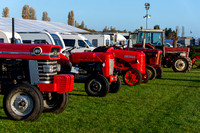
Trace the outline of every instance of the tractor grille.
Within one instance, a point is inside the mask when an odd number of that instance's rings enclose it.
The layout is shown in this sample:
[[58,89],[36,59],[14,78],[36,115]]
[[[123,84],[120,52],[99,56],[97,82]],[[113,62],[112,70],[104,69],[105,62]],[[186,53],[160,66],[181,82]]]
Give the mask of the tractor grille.
[[113,75],[114,67],[114,59],[109,59],[109,75]]
[[39,83],[53,83],[54,77],[54,75],[57,75],[57,61],[53,60],[38,60],[38,69],[39,79]]

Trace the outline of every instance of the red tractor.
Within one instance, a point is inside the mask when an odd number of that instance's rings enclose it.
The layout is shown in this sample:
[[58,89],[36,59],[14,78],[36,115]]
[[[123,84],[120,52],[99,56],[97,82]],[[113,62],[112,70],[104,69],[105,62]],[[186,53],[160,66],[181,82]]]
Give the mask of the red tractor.
[[161,78],[163,75],[163,71],[161,66],[162,56],[162,51],[160,50],[154,49],[150,49],[134,48],[126,48],[126,50],[133,51],[137,51],[144,52],[145,54],[145,61],[146,69],[148,70],[149,74],[149,79],[152,80],[156,78]]
[[72,91],[74,82],[74,75],[64,74],[59,75],[57,74],[60,69],[60,65],[57,64],[57,60],[60,58],[59,53],[61,49],[59,46],[47,45],[21,44],[16,44],[0,43],[0,94],[4,95],[3,102],[3,107],[6,114],[10,119],[17,120],[23,120],[34,121],[40,116],[43,111],[47,112],[60,113],[67,107],[68,101],[68,92]]
[[[58,62],[61,64],[63,73],[70,71],[75,75],[75,82],[81,82],[85,83],[85,89],[86,93],[90,96],[98,96],[102,97],[106,96],[109,92],[113,93],[117,93],[120,90],[121,86],[121,81],[119,77],[113,73],[114,71],[114,64],[115,60],[114,59],[114,55],[111,53],[105,53],[85,52],[74,53],[70,54],[72,49],[68,51],[70,55],[69,56],[70,61],[71,63],[68,63],[68,59],[66,56],[62,55],[62,59]],[[69,67],[69,64],[73,65]]]
[[110,52],[114,53],[115,57],[115,73],[117,73],[119,75],[123,75],[123,79],[125,84],[130,85],[136,85],[141,83],[142,82],[146,83],[149,79],[149,76],[148,71],[145,71],[145,54],[142,52],[127,51],[125,50],[119,49],[121,48],[115,49],[118,47],[111,47],[101,46],[103,47],[99,47],[93,50],[93,52],[105,52],[110,53]]
[[165,31],[163,30],[144,29],[143,29],[139,29],[141,30],[138,30],[137,41],[137,43],[132,46],[135,47],[136,47],[152,49],[159,49],[163,51],[162,63],[164,67],[172,67],[175,72],[187,72],[191,69],[192,65],[192,62],[190,58],[189,57],[189,48],[175,48],[165,47],[164,43],[165,37]]

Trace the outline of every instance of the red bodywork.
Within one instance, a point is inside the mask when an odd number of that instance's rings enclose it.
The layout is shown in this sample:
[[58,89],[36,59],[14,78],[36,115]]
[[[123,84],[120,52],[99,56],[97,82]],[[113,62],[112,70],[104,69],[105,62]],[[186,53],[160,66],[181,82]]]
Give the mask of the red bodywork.
[[[59,53],[61,49],[59,46],[51,45],[47,45],[31,44],[16,44],[4,43],[0,43],[0,58],[17,59],[21,59],[38,60],[57,60],[61,57],[60,56],[56,57],[50,57],[51,50],[54,48],[55,49],[59,49]],[[40,47],[42,50],[42,54],[37,56],[35,55],[34,55],[33,51],[35,47]]]
[[69,56],[70,60],[72,64],[76,64],[88,62],[88,63],[97,62],[105,63],[104,67],[102,67],[102,71],[104,76],[107,78],[110,83],[114,81],[117,81],[117,75],[113,75],[113,71],[114,71],[112,68],[112,74],[109,74],[109,72],[111,68],[108,66],[110,66],[109,62],[110,60],[114,60],[114,55],[112,53],[108,53],[98,52],[99,53],[91,52],[82,52],[78,53],[74,53]]
[[[60,59],[60,58],[59,52],[58,55],[57,56],[53,55],[53,50],[58,50],[58,53],[61,49],[60,46],[51,45],[47,45],[43,44],[44,45],[38,44],[16,44],[4,43],[0,43],[0,58],[3,59],[18,59],[37,60],[56,60]],[[74,82],[74,76],[72,75],[66,74],[62,75],[55,75],[54,78],[54,82],[50,84],[51,83],[37,83],[38,88],[43,92],[52,92],[65,93],[71,91],[72,91]],[[42,49],[42,53],[39,55],[34,55],[34,51],[33,53],[35,47],[39,47]]]
[[160,67],[161,67],[162,55],[162,51],[160,50],[152,49],[148,49],[134,48],[130,48],[127,50],[134,51],[144,52],[146,56],[145,60],[145,64],[148,65],[149,65],[155,68]]
[[140,71],[141,74],[144,75],[146,74],[145,69],[145,54],[143,52],[139,52],[123,50],[118,50],[113,48],[113,47],[109,47],[111,48],[108,48],[106,52],[113,52],[115,55],[115,60],[116,58],[115,65],[115,69],[119,69],[124,71],[130,69],[130,68],[134,68]]

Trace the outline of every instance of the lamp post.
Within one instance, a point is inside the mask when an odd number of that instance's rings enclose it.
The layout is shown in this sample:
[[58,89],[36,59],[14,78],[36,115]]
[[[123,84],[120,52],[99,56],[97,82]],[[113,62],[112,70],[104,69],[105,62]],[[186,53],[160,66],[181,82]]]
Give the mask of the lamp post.
[[145,3],[146,14],[147,15],[143,17],[146,19],[146,29],[148,29],[148,18],[150,18],[150,15],[148,13],[149,7],[150,9],[150,4],[149,3]]

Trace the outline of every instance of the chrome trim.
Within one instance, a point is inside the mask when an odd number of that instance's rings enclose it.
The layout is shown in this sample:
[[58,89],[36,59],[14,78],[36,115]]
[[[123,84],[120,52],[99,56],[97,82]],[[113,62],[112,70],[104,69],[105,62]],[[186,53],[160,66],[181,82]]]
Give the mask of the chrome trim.
[[[30,52],[0,52],[0,54],[16,54],[29,55],[36,55],[34,53]],[[50,57],[50,53],[43,53],[40,55],[49,55]]]

